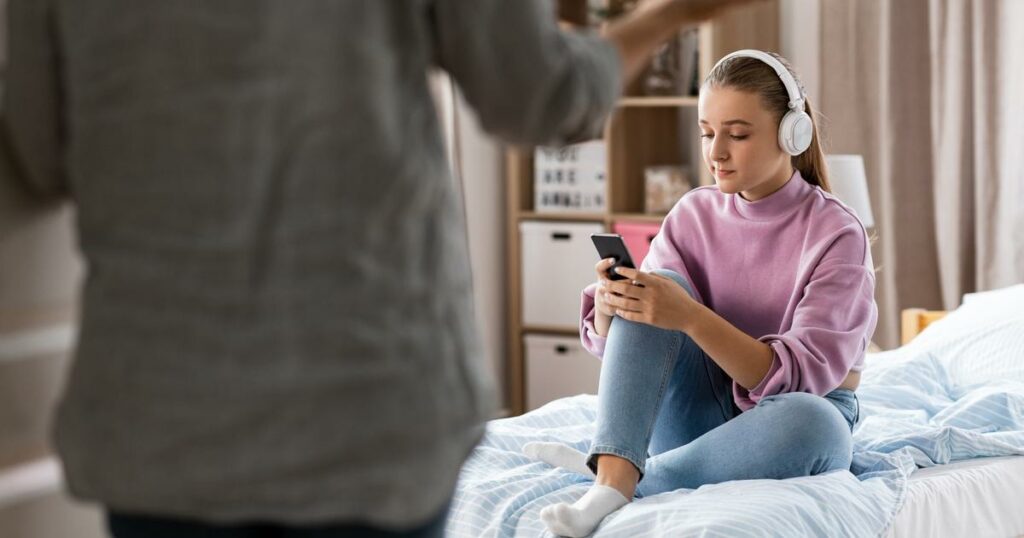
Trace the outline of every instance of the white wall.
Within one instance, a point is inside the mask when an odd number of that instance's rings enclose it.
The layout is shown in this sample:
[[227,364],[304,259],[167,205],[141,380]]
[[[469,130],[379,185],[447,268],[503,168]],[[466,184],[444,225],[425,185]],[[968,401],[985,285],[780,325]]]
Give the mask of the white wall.
[[500,403],[504,403],[506,353],[505,338],[506,315],[505,286],[507,280],[505,248],[505,221],[506,215],[503,146],[495,141],[482,130],[475,114],[459,93],[449,77],[440,71],[430,74],[430,86],[448,145],[449,159],[454,169],[455,179],[464,199],[469,246],[474,286],[475,308],[484,356],[479,358],[491,365]]
[[492,364],[499,396],[502,400],[505,387],[506,341],[506,308],[505,291],[507,279],[505,250],[506,194],[503,164],[503,147],[483,132],[475,115],[465,102],[460,99],[455,115],[459,138],[458,157],[460,161],[466,207],[478,326],[487,360]]

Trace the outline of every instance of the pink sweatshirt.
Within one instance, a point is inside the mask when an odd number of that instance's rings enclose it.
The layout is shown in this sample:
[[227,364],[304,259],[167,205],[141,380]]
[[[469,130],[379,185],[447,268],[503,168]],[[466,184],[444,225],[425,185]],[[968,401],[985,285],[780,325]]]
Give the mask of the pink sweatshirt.
[[[694,289],[698,300],[748,335],[768,344],[775,355],[766,377],[749,392],[734,382],[734,397],[738,406],[745,411],[765,396],[797,391],[823,395],[838,387],[851,370],[860,370],[878,317],[874,297],[874,271],[866,232],[853,212],[836,198],[805,181],[797,171],[781,189],[761,200],[750,202],[735,194],[723,194],[714,186],[700,187],[684,195],[667,216],[642,265],[641,270],[670,269],[682,275]],[[585,349],[601,359],[606,341],[594,329],[594,283],[583,290],[581,310],[581,338]]]

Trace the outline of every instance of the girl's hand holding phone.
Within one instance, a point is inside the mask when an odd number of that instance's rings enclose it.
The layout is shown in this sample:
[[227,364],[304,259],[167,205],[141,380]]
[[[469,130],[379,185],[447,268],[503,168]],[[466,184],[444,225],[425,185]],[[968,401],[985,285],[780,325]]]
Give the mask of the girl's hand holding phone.
[[605,307],[621,318],[669,330],[689,332],[691,325],[697,318],[701,305],[673,280],[653,273],[648,273],[620,266],[618,273],[624,276],[625,280],[611,281],[607,284],[604,297]]
[[615,258],[606,258],[599,261],[595,266],[597,277],[597,289],[595,295],[595,328],[599,335],[606,337],[611,324],[611,320],[616,314],[616,304],[620,301],[625,302],[637,300],[637,294],[642,288],[642,284],[629,280],[620,280],[614,281],[609,278],[609,269],[615,265]]

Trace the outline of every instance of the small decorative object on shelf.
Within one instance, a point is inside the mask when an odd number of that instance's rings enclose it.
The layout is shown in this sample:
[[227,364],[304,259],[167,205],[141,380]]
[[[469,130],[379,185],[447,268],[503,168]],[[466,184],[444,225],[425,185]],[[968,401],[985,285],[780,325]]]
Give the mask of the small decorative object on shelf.
[[688,172],[683,166],[674,165],[648,166],[644,169],[645,182],[645,213],[664,214],[671,210],[680,197],[692,188]]
[[699,27],[693,27],[682,32],[678,38],[679,54],[678,71],[680,91],[681,95],[695,96],[699,95],[699,88],[702,82],[702,77],[700,72],[699,63],[700,52],[699,47]]
[[606,171],[606,144],[602,139],[559,148],[548,148],[540,147],[535,150],[534,167],[534,210],[538,212],[601,212],[605,210]]
[[655,96],[664,96],[681,95],[683,91],[680,74],[680,40],[672,39],[662,45],[654,55],[651,64],[644,75],[643,84],[644,95]]
[[675,38],[668,41],[655,53],[650,65],[645,72],[643,80],[643,93],[649,96],[698,96],[701,80],[699,69],[699,28],[694,27],[683,31]]

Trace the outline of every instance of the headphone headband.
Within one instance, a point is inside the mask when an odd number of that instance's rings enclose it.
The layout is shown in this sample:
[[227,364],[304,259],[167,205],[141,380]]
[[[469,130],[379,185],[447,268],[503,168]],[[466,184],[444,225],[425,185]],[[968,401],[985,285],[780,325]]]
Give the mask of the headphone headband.
[[759,60],[771,67],[776,73],[784,85],[789,96],[789,101],[788,105],[789,109],[802,112],[804,109],[804,100],[802,92],[791,72],[780,62],[773,56],[763,51],[752,49],[745,49],[735,51],[723,57],[716,63],[715,68],[724,62],[735,57],[747,57]]
[[814,131],[814,126],[810,115],[805,112],[805,101],[803,94],[792,73],[777,58],[765,52],[751,49],[745,49],[728,54],[716,63],[715,68],[724,62],[735,57],[747,57],[759,60],[773,69],[785,87],[789,97],[788,110],[780,120],[778,131],[778,142],[781,149],[792,156],[799,155],[808,149],[813,141]]

